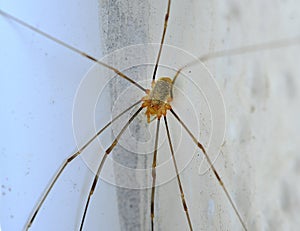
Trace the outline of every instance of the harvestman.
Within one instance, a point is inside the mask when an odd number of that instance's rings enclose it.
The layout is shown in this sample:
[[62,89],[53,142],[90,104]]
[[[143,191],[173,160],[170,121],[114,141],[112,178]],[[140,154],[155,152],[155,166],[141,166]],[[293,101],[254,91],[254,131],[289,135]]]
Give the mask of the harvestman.
[[[27,230],[31,227],[40,209],[52,188],[55,183],[67,165],[82,153],[84,149],[102,133],[108,127],[124,114],[139,104],[142,104],[139,108],[131,117],[123,127],[112,143],[106,150],[99,165],[90,190],[82,217],[79,230],[83,229],[85,219],[88,209],[90,203],[90,199],[93,194],[98,181],[99,176],[107,158],[117,144],[120,138],[124,132],[137,115],[145,108],[148,124],[152,118],[157,119],[154,150],[153,152],[152,173],[151,202],[150,208],[151,212],[151,230],[154,230],[154,207],[156,183],[156,167],[158,140],[159,135],[160,123],[161,118],[163,117],[171,155],[176,174],[178,186],[181,194],[182,205],[185,212],[188,226],[190,230],[194,230],[189,213],[188,206],[185,199],[184,190],[180,178],[169,129],[167,117],[168,110],[188,134],[193,141],[203,153],[208,163],[240,222],[244,230],[248,230],[245,222],[239,212],[212,161],[205,148],[196,138],[180,117],[172,108],[171,104],[173,97],[173,87],[181,71],[186,68],[195,64],[197,61],[189,63],[179,68],[173,78],[167,77],[161,77],[157,79],[156,75],[161,55],[168,24],[169,15],[170,15],[171,0],[168,0],[168,4],[164,21],[164,26],[159,49],[153,72],[151,89],[146,89],[126,75],[114,67],[102,62],[74,47],[26,23],[19,19],[0,10],[2,15],[18,23],[79,54],[91,60],[96,63],[113,71],[120,77],[125,79],[137,87],[145,93],[145,96],[141,99],[115,117],[100,130],[75,153],[68,158],[62,165],[51,182],[28,221],[25,228]],[[241,54],[247,52],[254,52],[258,50],[263,50],[282,47],[300,43],[300,38],[281,40],[268,43],[221,51],[205,55],[199,58],[200,61],[205,61],[214,58]]]

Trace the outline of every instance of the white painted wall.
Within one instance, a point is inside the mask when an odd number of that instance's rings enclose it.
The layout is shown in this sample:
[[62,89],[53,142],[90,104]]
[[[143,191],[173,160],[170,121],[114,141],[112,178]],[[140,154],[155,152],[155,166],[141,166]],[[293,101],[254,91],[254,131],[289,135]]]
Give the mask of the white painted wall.
[[[1,230],[22,230],[26,222],[46,187],[61,164],[76,148],[76,142],[73,135],[72,116],[73,101],[80,82],[93,63],[77,54],[5,18],[0,15],[1,31],[1,108],[1,152],[0,159],[1,205],[0,218]],[[2,10],[96,57],[101,57],[99,27],[97,2],[73,1],[62,1],[40,2],[36,1],[16,2],[7,2],[1,2],[1,10]],[[32,230],[74,230],[79,226],[82,213],[82,207],[89,187],[92,174],[86,167],[80,158],[68,168],[62,178],[58,182],[35,220]],[[95,220],[99,220],[99,215],[95,214]],[[107,198],[103,197],[104,205]],[[91,136],[86,132],[85,137]],[[110,225],[118,225],[116,222]],[[88,217],[92,221],[92,216]]]
[[[299,112],[299,70],[298,66],[299,46],[289,47],[209,60],[206,64],[214,76],[224,97],[226,112],[226,126],[225,143],[222,147],[222,153],[215,163],[250,230],[294,230],[300,225],[296,218],[299,211],[299,188],[296,183],[299,175],[299,123],[297,119]],[[1,16],[1,45],[1,139],[0,171],[1,195],[0,223],[2,231],[22,229],[31,211],[59,165],[76,147],[72,125],[72,108],[76,90],[88,69],[92,66],[91,62],[6,19]],[[299,8],[297,1],[252,1],[247,3],[238,1],[173,1],[166,43],[180,48],[198,56],[211,52],[291,37],[299,37],[298,29],[300,25]],[[112,6],[95,3],[87,3],[82,1],[41,3],[28,1],[24,4],[1,3],[1,9],[97,57],[101,57],[101,45],[105,54],[122,47],[139,43],[160,41],[166,2],[162,1],[131,3],[137,7],[126,14],[130,7],[124,1],[118,1],[119,14],[129,16],[105,22],[100,14]],[[196,156],[182,174],[182,179],[195,230],[242,230],[239,223],[211,172],[198,175],[202,156],[198,151]],[[92,175],[80,159],[68,169],[41,211],[32,230],[72,230],[79,225],[84,200]],[[146,192],[139,193],[140,202],[138,220],[127,220],[125,215],[133,217],[135,213],[123,214],[131,210],[122,208],[122,193],[116,198],[114,186],[101,182],[97,192],[86,223],[88,227],[108,226],[110,230],[124,230],[128,227],[139,227],[149,223],[149,199]],[[164,230],[187,230],[185,218],[182,212],[176,181],[159,186],[157,206],[157,228]],[[106,37],[104,32],[99,31],[99,17],[103,28],[120,28],[113,32],[116,37]],[[164,58],[175,62],[179,59],[163,52]],[[185,136],[180,142],[181,147],[186,147],[188,142]],[[201,123],[209,128],[209,121],[200,117]],[[112,40],[113,46],[105,48],[106,40]],[[211,131],[206,131],[199,136],[204,139]],[[87,129],[86,137],[92,132]],[[187,123],[194,123],[187,118]]]

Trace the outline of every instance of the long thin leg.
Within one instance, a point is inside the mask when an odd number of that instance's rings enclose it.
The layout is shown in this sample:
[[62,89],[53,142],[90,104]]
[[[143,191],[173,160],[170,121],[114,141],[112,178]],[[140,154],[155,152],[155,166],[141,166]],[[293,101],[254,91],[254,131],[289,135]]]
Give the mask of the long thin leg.
[[128,121],[124,126],[115,139],[108,149],[106,150],[104,155],[101,160],[100,164],[98,168],[97,173],[94,178],[93,184],[92,184],[86,204],[82,218],[80,227],[80,231],[82,230],[88,207],[89,205],[90,199],[93,194],[98,181],[99,176],[102,170],[104,164],[107,157],[113,149],[117,144],[120,138],[129,125],[133,120],[140,112],[143,108],[144,107],[140,107],[135,113],[135,114],[131,116],[131,117]]
[[155,191],[156,185],[155,187],[156,181],[156,172],[157,158],[157,154],[158,140],[159,132],[160,118],[158,118],[157,121],[156,134],[155,141],[155,145],[153,157],[152,170],[152,182],[151,199],[151,231],[155,230],[154,229],[154,207]]
[[160,44],[160,46],[156,62],[155,67],[153,73],[153,75],[152,82],[156,81],[155,80],[156,74],[159,62],[161,55],[162,49],[164,42],[166,32],[167,28],[168,22],[170,11],[171,0],[168,0],[168,4],[167,11],[165,16],[164,27],[162,36]]
[[177,180],[179,188],[181,195],[182,203],[184,210],[186,214],[187,219],[190,230],[193,231],[192,225],[190,217],[188,210],[187,204],[186,202],[184,193],[178,169],[174,153],[173,144],[172,146],[171,138],[168,125],[166,116],[164,116],[165,125],[167,133],[168,141],[170,148],[171,153],[173,162],[175,169]]
[[58,39],[48,34],[17,18],[1,10],[0,9],[0,14],[12,20],[29,29],[63,46],[91,60],[96,63],[109,69],[115,72],[116,74],[130,82],[139,88],[146,93],[146,89],[117,69],[105,63],[98,60],[92,56]]
[[211,53],[205,54],[198,58],[200,61],[204,62],[208,60],[216,58],[225,57],[244,54],[253,52],[262,51],[273,49],[276,49],[285,47],[299,45],[300,43],[300,36],[297,37],[284,39],[272,41],[264,43],[246,46],[235,48],[233,49],[223,50]]
[[195,60],[191,62],[186,64],[180,68],[178,70],[175,75],[173,79],[173,86],[180,72],[184,69],[192,66],[198,63],[199,61],[204,62],[212,59],[226,57],[230,56],[239,55],[261,51],[267,51],[265,50],[275,49],[292,46],[299,45],[300,43],[300,36],[297,37],[284,39],[263,43],[252,45],[235,48],[231,49],[218,51],[206,54],[199,57]]
[[32,224],[37,214],[54,185],[61,174],[67,165],[78,156],[82,153],[87,146],[106,129],[116,120],[135,106],[139,104],[142,101],[140,100],[134,104],[126,109],[114,118],[101,129],[89,140],[75,153],[73,154],[69,157],[64,162],[59,169],[50,183],[50,184],[43,195],[37,206],[28,221],[25,227],[25,230],[28,230]]
[[183,122],[179,117],[173,110],[174,109],[170,109],[171,112],[179,122],[184,128],[190,136],[196,145],[201,149],[207,160],[214,174],[222,188],[226,195],[239,220],[245,231],[247,231],[246,225],[245,224],[238,210],[231,197],[222,180],[213,164],[204,147],[195,137],[192,133]]

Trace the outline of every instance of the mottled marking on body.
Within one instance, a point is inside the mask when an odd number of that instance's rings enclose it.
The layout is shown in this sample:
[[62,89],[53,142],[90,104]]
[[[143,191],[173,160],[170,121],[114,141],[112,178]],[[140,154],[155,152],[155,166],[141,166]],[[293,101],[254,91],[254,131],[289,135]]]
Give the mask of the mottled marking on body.
[[150,97],[152,100],[153,102],[158,101],[158,103],[167,103],[171,97],[172,81],[170,78],[164,77],[159,79],[156,81],[152,90],[150,93]]

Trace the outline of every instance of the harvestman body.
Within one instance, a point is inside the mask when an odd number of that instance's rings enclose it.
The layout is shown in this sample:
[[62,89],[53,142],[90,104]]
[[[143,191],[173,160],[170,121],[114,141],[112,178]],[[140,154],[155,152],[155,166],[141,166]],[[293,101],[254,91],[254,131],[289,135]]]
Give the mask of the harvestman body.
[[[186,215],[187,224],[190,230],[194,230],[190,216],[187,203],[185,199],[184,192],[176,162],[172,143],[168,126],[167,118],[168,110],[171,113],[189,135],[193,141],[203,153],[211,169],[224,192],[240,223],[244,230],[247,230],[246,224],[242,218],[221,178],[213,164],[205,148],[195,137],[189,129],[172,108],[171,103],[173,96],[173,87],[177,78],[182,70],[187,67],[196,64],[193,62],[187,64],[178,70],[173,78],[167,77],[161,77],[156,80],[156,74],[164,42],[170,11],[171,0],[169,0],[164,22],[164,27],[155,67],[153,72],[151,89],[146,89],[117,69],[81,51],[76,48],[65,43],[36,28],[0,10],[0,14],[38,33],[63,46],[113,71],[122,78],[125,79],[140,89],[145,92],[145,96],[137,102],[125,110],[114,118],[100,130],[75,153],[68,158],[63,164],[57,173],[39,202],[36,208],[27,223],[25,229],[28,230],[34,221],[40,209],[56,181],[59,177],[67,165],[74,159],[79,156],[82,152],[90,143],[116,120],[135,106],[141,104],[140,108],[135,112],[121,130],[105,153],[101,161],[90,190],[82,217],[81,224],[79,229],[82,230],[87,212],[91,196],[92,196],[98,181],[98,179],[106,159],[118,142],[120,138],[129,125],[138,114],[145,108],[148,124],[152,118],[157,119],[157,123],[155,139],[155,145],[153,154],[152,173],[151,202],[151,230],[154,230],[154,226],[155,216],[154,211],[156,172],[156,166],[158,139],[159,134],[160,122],[161,117],[163,117],[165,125],[168,141],[173,162],[176,173],[177,181],[181,196],[183,208]],[[298,45],[300,38],[277,41],[271,43],[252,46],[217,52],[203,56],[199,58],[202,61],[218,57],[233,55],[237,55],[246,52],[251,52],[264,49],[268,49],[282,47],[297,43]]]

